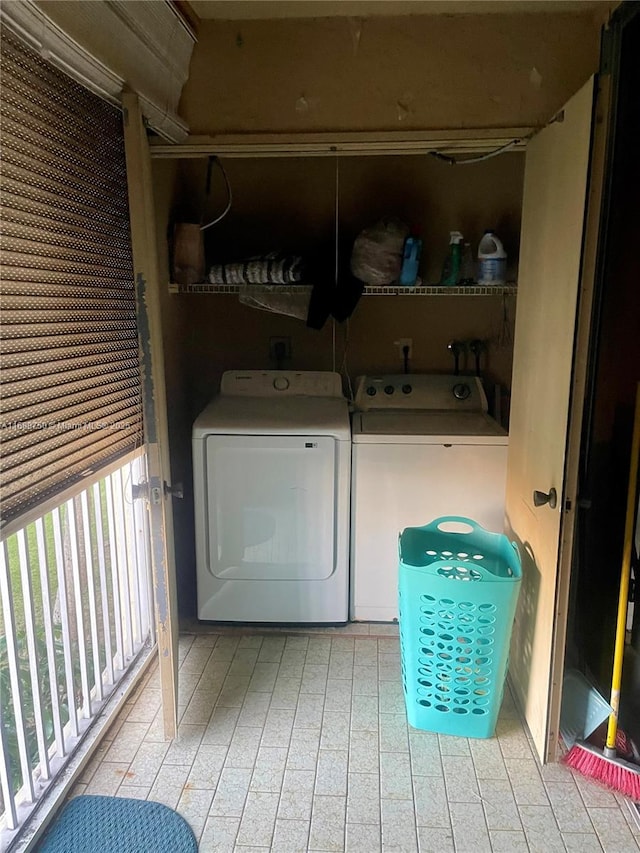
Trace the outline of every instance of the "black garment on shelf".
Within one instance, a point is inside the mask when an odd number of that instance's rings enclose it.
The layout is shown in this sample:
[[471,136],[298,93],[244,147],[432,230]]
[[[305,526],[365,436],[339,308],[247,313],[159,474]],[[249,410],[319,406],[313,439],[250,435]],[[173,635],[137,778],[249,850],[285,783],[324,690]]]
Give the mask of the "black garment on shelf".
[[337,285],[316,283],[312,290],[306,325],[311,328],[319,330],[323,327],[329,316],[333,316],[338,322],[342,322],[351,316],[364,290],[365,285],[348,271],[343,271]]
[[351,316],[364,290],[364,283],[350,274],[344,274],[339,282],[337,287],[334,292],[334,297],[332,311],[332,315],[338,322],[342,322]]

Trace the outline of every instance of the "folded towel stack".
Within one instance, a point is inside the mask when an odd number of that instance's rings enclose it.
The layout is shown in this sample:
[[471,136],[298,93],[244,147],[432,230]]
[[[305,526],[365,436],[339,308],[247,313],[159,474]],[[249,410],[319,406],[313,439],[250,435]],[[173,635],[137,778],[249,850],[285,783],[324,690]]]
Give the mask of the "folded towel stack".
[[275,252],[264,256],[251,258],[244,261],[212,266],[207,277],[211,284],[228,284],[283,285],[301,283],[303,276],[303,265],[302,258],[297,256],[283,256]]

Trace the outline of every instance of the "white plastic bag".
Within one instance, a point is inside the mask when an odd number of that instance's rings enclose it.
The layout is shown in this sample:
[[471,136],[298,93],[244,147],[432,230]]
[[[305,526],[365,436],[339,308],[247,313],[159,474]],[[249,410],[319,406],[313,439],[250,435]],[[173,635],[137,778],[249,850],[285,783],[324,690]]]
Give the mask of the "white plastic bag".
[[384,218],[361,232],[354,242],[350,265],[352,274],[358,279],[368,285],[377,286],[386,286],[398,280],[401,268],[404,244],[410,229],[400,220],[393,218]]

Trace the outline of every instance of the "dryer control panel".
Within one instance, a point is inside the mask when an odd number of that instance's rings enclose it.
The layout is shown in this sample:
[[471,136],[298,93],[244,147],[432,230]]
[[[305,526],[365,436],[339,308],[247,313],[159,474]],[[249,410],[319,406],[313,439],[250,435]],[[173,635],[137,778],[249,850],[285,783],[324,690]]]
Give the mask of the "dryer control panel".
[[474,376],[415,374],[401,374],[399,375],[361,376],[357,380],[355,398],[355,410],[360,411],[367,411],[375,409],[408,409],[422,411],[465,411],[486,412],[488,408],[486,397],[479,378]]
[[246,371],[226,371],[221,378],[220,393],[229,396],[264,397],[282,397],[299,396],[322,397],[343,397],[342,382],[340,374],[328,371],[279,371],[275,370],[269,371],[250,370]]

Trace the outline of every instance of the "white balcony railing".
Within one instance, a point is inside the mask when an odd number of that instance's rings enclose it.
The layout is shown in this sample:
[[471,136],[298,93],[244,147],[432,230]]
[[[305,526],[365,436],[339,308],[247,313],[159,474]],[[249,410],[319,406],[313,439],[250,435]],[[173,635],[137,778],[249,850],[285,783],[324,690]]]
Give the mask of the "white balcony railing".
[[81,743],[83,737],[146,641],[154,636],[147,511],[143,501],[133,502],[131,485],[146,480],[144,453],[137,453],[119,467],[3,540],[0,546],[0,736],[3,750],[0,762],[0,849],[13,841],[34,808]]

